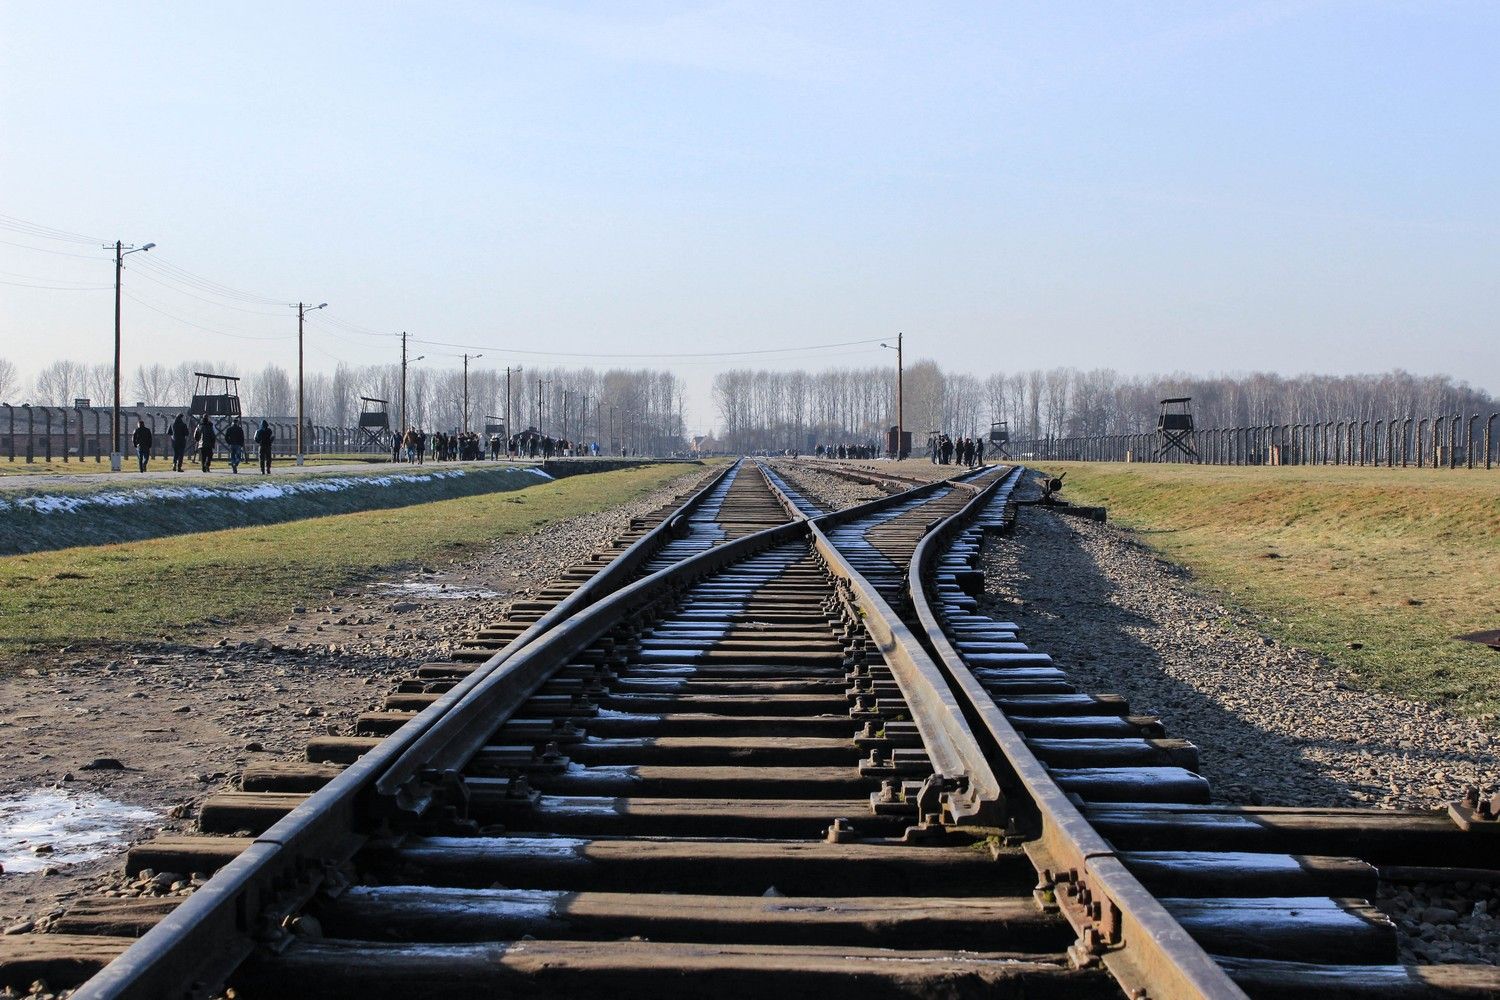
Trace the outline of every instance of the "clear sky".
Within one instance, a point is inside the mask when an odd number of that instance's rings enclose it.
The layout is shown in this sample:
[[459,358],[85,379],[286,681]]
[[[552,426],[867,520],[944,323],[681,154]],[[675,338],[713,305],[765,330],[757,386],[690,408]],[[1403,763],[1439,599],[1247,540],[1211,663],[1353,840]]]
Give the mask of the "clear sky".
[[[295,361],[294,320],[281,302],[329,301],[328,321],[485,347],[486,362],[558,362],[502,349],[611,354],[745,350],[908,335],[909,354],[976,371],[1062,365],[1141,371],[1443,371],[1500,391],[1500,6],[1493,3],[597,3],[0,3],[0,214],[99,239],[158,242],[159,261],[266,298],[229,300],[126,274],[126,361],[235,358],[247,369]],[[0,229],[0,353],[30,373],[61,352],[91,363],[110,359],[112,263],[100,249]],[[395,342],[319,322],[310,365],[395,359]],[[674,362],[691,381],[690,427],[713,422],[706,384],[721,361]],[[778,360],[778,364],[877,364],[890,358],[874,346]]]

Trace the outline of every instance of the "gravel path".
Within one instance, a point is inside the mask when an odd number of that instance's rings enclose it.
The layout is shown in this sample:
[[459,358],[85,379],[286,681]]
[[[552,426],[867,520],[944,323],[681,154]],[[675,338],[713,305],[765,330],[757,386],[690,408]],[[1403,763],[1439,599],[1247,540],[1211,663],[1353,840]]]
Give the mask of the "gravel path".
[[1220,800],[1237,803],[1318,806],[1363,804],[1430,807],[1458,798],[1467,784],[1487,785],[1500,775],[1500,741],[1477,725],[1427,705],[1355,688],[1312,655],[1260,636],[1249,622],[1196,591],[1185,572],[1160,559],[1119,529],[1023,506],[1014,536],[987,542],[984,559],[988,613],[1017,620],[1031,645],[1054,656],[1085,690],[1126,694],[1134,711],[1162,715],[1171,736],[1189,738],[1201,748],[1202,768]]
[[[1476,724],[1427,705],[1355,688],[1309,652],[1281,646],[1258,634],[1250,622],[1196,591],[1185,571],[1160,559],[1120,529],[1023,506],[1014,536],[987,540],[982,558],[987,580],[982,611],[1018,623],[1028,644],[1052,655],[1084,691],[1123,693],[1134,712],[1161,715],[1169,736],[1187,738],[1199,746],[1202,772],[1212,783],[1217,800],[1230,803],[1305,806],[1437,807],[1459,797],[1469,783],[1488,788],[1500,774],[1500,740]],[[1500,884],[1460,883],[1382,883],[1379,905],[1395,920],[1404,963],[1467,962],[1500,964]]]
[[872,485],[861,484],[820,470],[807,462],[792,460],[778,460],[771,463],[774,470],[808,498],[828,512],[835,511],[887,495],[884,491]]
[[[407,576],[331,593],[324,602],[299,608],[286,621],[250,628],[227,628],[190,638],[138,643],[100,656],[69,655],[0,680],[0,847],[21,795],[60,793],[73,801],[96,795],[151,811],[154,818],[129,822],[117,848],[97,860],[0,875],[0,929],[26,925],[72,899],[119,886],[116,873],[126,843],[147,839],[157,832],[193,830],[197,804],[217,790],[236,787],[239,774],[252,762],[299,759],[311,736],[350,734],[357,714],[376,707],[395,680],[426,660],[440,660],[457,641],[500,617],[507,602],[534,593],[564,570],[627,529],[631,518],[649,513],[713,473],[693,466],[662,488],[636,501],[498,542],[490,551],[468,561],[425,566]],[[119,768],[93,769],[85,766],[102,757],[119,762]],[[29,845],[48,857],[46,836],[32,836]]]

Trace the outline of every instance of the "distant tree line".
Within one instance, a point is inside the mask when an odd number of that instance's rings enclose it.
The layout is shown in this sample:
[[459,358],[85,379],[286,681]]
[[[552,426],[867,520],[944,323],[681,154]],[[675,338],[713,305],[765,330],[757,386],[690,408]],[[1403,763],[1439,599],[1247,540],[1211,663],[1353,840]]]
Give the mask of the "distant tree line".
[[[646,369],[526,368],[510,376],[511,421],[515,431],[539,424],[547,436],[597,442],[606,448],[629,447],[633,452],[660,453],[680,450],[684,437],[684,382],[670,372]],[[195,370],[239,376],[242,411],[258,415],[295,419],[297,396],[296,374],[274,364],[253,371],[225,360],[199,360],[170,365],[159,363],[138,366],[122,379],[122,402],[187,409],[192,393]],[[340,365],[331,373],[307,373],[304,388],[306,420],[313,424],[334,427],[354,427],[362,410],[361,396],[387,400],[391,427],[401,422],[401,372],[398,364],[359,366]],[[70,407],[76,398],[89,398],[95,406],[113,402],[113,367],[60,360],[47,364],[27,386],[11,362],[0,357],[0,401]],[[462,427],[464,386],[462,369],[409,364],[406,385],[406,424],[446,432]],[[468,376],[469,421],[471,429],[483,431],[486,424],[505,420],[506,372],[470,365]]]
[[[905,425],[920,452],[930,431],[971,437],[985,433],[994,421],[1007,421],[1015,439],[1136,433],[1154,429],[1162,398],[1191,396],[1197,426],[1223,428],[1313,421],[1494,411],[1500,404],[1493,395],[1445,375],[1418,376],[1399,369],[1381,374],[1284,376],[1264,371],[1240,375],[1195,376],[1182,374],[1125,376],[1111,369],[1060,368],[979,375],[945,372],[935,363],[925,359],[907,367],[903,379]],[[734,450],[787,449],[805,450],[817,444],[879,443],[886,428],[896,425],[896,379],[892,367],[830,369],[818,372],[739,369],[720,373],[713,382],[713,398],[726,446]]]

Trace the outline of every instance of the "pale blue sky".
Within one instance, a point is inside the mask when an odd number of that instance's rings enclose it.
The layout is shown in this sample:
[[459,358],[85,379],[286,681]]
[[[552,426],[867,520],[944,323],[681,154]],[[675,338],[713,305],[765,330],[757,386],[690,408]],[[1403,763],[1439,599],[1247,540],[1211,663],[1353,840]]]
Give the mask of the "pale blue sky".
[[[0,16],[0,213],[90,236],[157,242],[161,261],[274,300],[330,301],[329,317],[362,327],[481,345],[576,352],[674,352],[792,346],[908,334],[909,355],[978,371],[1063,364],[1126,370],[1445,371],[1500,391],[1500,6],[1490,3],[476,4],[3,3]],[[17,286],[111,281],[107,254],[6,230],[0,240],[91,255],[71,257],[0,244],[1,354],[31,372],[63,349],[85,362],[108,360],[112,317],[109,292]],[[224,339],[126,302],[127,362],[206,356],[294,364],[296,341]],[[296,327],[273,306],[238,300],[242,313],[127,274],[127,288],[165,311],[216,331],[282,339]],[[392,343],[320,325],[314,367],[395,357]],[[708,426],[710,362],[680,367],[695,389],[689,424]],[[877,349],[831,356],[832,363],[876,364],[890,357]]]

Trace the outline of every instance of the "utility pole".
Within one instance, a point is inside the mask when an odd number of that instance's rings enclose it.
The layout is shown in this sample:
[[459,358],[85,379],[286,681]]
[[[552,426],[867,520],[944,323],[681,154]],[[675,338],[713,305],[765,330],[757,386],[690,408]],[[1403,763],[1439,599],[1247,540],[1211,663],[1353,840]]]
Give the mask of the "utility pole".
[[897,347],[898,365],[897,396],[898,416],[897,431],[896,454],[898,460],[905,457],[904,432],[904,364],[903,352],[904,344],[904,333],[898,331],[898,343]]
[[[122,242],[117,240],[114,245],[116,269],[115,281],[114,322],[114,391],[112,418],[111,472],[120,472],[123,465],[123,445],[121,419],[121,308],[123,256],[130,253],[148,251],[154,247],[154,242],[126,250]],[[103,249],[112,249],[107,243]]]
[[295,307],[298,312],[298,386],[296,444],[296,465],[301,466],[305,464],[303,436],[305,424],[304,409],[304,321],[306,312],[322,309],[327,306],[327,302],[314,306],[308,306],[300,301]]
[[[904,401],[903,397],[904,367],[903,360],[904,334],[898,332],[897,344],[894,349],[897,354],[897,437],[893,451],[893,456],[898,459],[905,457],[904,437]],[[892,349],[889,344],[882,343],[881,348]]]
[[[402,342],[400,411],[401,415],[401,428],[402,434],[410,426],[407,421],[407,371],[409,362],[407,352],[407,334],[404,330],[401,334]],[[410,363],[423,360],[425,355],[410,359]]]
[[117,240],[114,247],[116,267],[114,314],[114,383],[113,390],[111,471],[121,471],[123,463],[123,445],[121,433],[121,299],[123,260],[123,243]]
[[540,377],[537,381],[537,430],[539,436],[545,436],[543,427],[545,410],[544,387],[552,385],[554,380],[549,380],[543,381]]
[[565,389],[562,393],[562,417],[560,438],[568,439],[569,391]]
[[462,356],[464,360],[463,375],[463,433],[469,433],[469,402],[468,379],[468,366],[470,359],[483,358],[483,354],[470,355],[466,353]]
[[507,365],[506,370],[506,392],[505,415],[505,432],[507,436],[507,449],[509,438],[514,434],[511,422],[511,378],[513,371],[517,374],[521,373],[522,368],[518,367],[514,369]]

